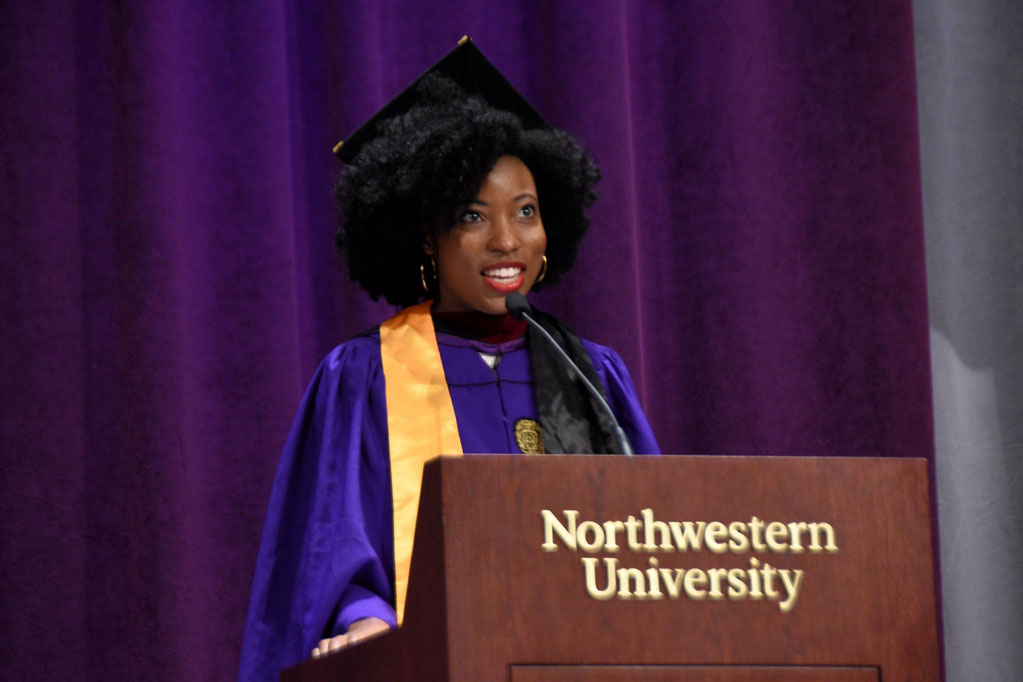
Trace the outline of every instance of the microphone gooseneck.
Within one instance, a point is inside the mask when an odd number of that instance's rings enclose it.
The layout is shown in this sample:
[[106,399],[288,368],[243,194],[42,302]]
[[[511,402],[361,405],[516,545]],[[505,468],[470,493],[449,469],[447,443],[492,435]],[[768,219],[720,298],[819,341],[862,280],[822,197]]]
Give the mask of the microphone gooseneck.
[[590,381],[551,335],[537,322],[531,317],[532,308],[525,296],[517,292],[513,292],[506,297],[506,307],[509,314],[515,319],[524,320],[544,337],[551,344],[558,354],[572,369],[610,417],[619,440],[623,454],[630,456],[634,454],[631,443],[604,397]]

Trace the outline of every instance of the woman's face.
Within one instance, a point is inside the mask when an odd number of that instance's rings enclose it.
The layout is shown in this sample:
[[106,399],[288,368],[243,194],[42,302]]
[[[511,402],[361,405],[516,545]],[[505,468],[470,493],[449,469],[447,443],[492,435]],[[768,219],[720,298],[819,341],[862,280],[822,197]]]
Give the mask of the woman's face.
[[505,298],[511,292],[528,293],[540,272],[547,241],[539,210],[537,191],[532,174],[521,160],[512,156],[501,156],[483,183],[475,200],[462,209],[455,225],[450,231],[433,236],[427,243],[426,253],[433,256],[437,266],[439,294],[434,308],[439,311],[476,311],[494,315],[506,313]]

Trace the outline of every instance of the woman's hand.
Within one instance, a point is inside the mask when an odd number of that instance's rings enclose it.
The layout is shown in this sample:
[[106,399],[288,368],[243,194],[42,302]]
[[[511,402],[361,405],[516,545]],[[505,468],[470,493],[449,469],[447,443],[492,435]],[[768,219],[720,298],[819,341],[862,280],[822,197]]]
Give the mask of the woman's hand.
[[311,653],[313,658],[317,658],[326,654],[346,647],[385,632],[390,629],[390,625],[385,621],[375,617],[369,617],[352,623],[346,632],[331,638],[321,640]]

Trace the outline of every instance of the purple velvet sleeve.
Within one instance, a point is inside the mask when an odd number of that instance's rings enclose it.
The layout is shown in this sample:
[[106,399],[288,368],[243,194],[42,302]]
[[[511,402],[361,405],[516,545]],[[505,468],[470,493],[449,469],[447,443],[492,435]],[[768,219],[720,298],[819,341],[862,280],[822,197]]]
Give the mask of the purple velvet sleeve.
[[629,439],[636,454],[660,454],[659,446],[643,410],[627,367],[619,355],[612,349],[583,339],[583,345],[593,361],[597,373],[604,385],[608,403]]
[[244,637],[239,679],[246,682],[278,679],[279,669],[306,658],[318,640],[342,632],[355,620],[375,615],[394,625],[395,617],[391,604],[393,559],[386,411],[378,339],[362,336],[338,347],[321,364],[306,393],[286,443],[273,486],[259,552]]

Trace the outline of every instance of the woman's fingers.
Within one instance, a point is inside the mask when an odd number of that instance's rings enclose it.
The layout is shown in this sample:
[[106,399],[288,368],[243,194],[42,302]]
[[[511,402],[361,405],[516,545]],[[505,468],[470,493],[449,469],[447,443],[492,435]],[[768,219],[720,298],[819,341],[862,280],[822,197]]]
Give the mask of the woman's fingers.
[[330,652],[345,647],[348,643],[348,634],[342,634],[332,638],[320,640],[316,648],[312,650],[311,654],[313,658],[317,658]]
[[320,640],[317,646],[311,652],[312,658],[317,658],[331,652],[338,650],[362,640],[366,639],[390,629],[389,624],[379,618],[371,617],[357,621],[350,626],[347,632],[331,638]]
[[347,632],[349,639],[348,644],[370,638],[377,634],[388,631],[390,627],[388,623],[376,617],[371,617],[354,622]]

